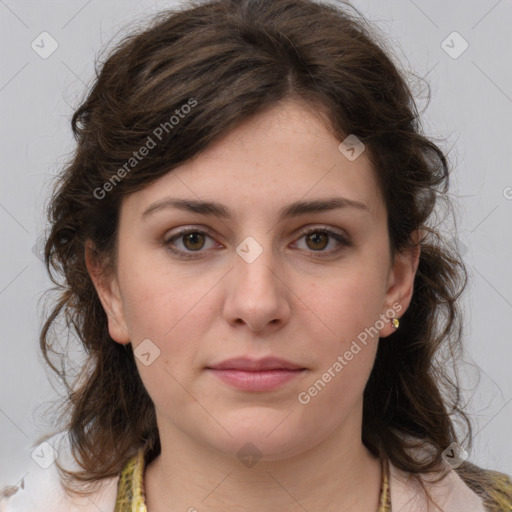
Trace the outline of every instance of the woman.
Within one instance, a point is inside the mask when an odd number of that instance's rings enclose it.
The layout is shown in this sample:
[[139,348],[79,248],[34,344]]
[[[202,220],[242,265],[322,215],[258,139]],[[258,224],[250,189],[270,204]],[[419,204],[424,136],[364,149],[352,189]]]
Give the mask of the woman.
[[[71,121],[78,144],[72,163],[64,170],[50,206],[52,229],[44,251],[48,269],[62,292],[41,333],[41,346],[48,363],[65,379],[55,360],[52,329],[62,315],[81,340],[88,357],[77,380],[71,383],[63,431],[39,445],[48,469],[28,475],[22,486],[5,490],[0,510],[207,511],[229,510],[386,511],[459,511],[512,510],[512,483],[506,475],[478,468],[465,460],[471,437],[469,422],[459,404],[458,385],[449,378],[449,365],[462,348],[458,299],[466,281],[464,267],[431,223],[432,214],[448,189],[448,170],[443,151],[421,134],[417,110],[407,84],[362,19],[343,9],[305,0],[215,0],[157,17],[152,26],[123,40],[105,62],[88,96]],[[60,284],[53,271],[64,274]]]

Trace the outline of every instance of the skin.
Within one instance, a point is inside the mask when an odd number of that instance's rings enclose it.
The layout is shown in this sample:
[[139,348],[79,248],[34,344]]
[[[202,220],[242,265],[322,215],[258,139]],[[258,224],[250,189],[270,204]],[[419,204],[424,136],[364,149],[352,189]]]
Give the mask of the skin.
[[[109,335],[118,343],[137,345],[149,338],[161,353],[148,367],[136,358],[139,374],[155,405],[163,453],[148,465],[144,476],[148,511],[223,511],[227,508],[246,511],[377,511],[381,477],[380,465],[361,442],[362,398],[379,343],[394,330],[389,321],[306,406],[298,402],[298,394],[308,390],[350,347],[352,342],[395,304],[401,307],[399,318],[409,306],[420,248],[390,256],[385,207],[373,169],[365,153],[351,162],[338,149],[339,142],[319,115],[301,101],[289,99],[248,120],[199,155],[122,201],[115,272],[105,277],[87,250],[87,265],[108,316]],[[233,389],[204,368],[229,358],[245,355],[256,358],[270,355],[285,358],[308,370],[276,390],[255,393]],[[167,197],[218,201],[233,211],[232,219],[166,208],[141,217],[149,206]],[[298,200],[326,199],[335,196],[362,202],[367,209],[350,207],[312,213],[279,221],[278,210]],[[164,244],[181,227],[192,227],[208,233],[188,243],[184,237],[174,239],[174,249],[198,255],[195,259],[181,259]],[[262,247],[262,253],[250,264],[236,253],[237,246],[249,235]],[[351,244],[343,245],[334,238],[309,237],[300,231],[308,227],[330,229],[347,237]],[[249,441],[262,457],[251,468],[241,462],[236,453]]]

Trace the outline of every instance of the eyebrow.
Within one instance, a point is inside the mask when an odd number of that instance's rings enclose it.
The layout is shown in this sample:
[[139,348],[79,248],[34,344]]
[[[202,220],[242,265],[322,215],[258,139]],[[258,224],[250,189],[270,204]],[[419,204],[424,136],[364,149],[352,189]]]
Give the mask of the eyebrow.
[[[232,218],[233,214],[226,205],[213,201],[206,201],[166,197],[151,204],[142,214],[142,219],[146,219],[151,215],[159,211],[173,208],[209,216],[215,216],[226,219]],[[342,209],[351,208],[370,213],[368,206],[362,202],[342,197],[331,197],[331,198],[294,202],[281,209],[278,214],[280,220],[284,220],[306,214],[328,211],[336,209]]]

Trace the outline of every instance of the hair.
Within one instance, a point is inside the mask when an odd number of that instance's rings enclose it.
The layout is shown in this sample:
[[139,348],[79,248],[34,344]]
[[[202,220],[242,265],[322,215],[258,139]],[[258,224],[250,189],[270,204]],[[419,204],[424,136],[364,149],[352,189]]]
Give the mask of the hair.
[[[448,159],[438,145],[424,135],[417,107],[406,78],[371,24],[349,4],[332,5],[309,0],[210,0],[159,13],[149,25],[128,35],[112,49],[97,70],[93,86],[71,119],[77,145],[69,162],[60,173],[47,210],[51,228],[45,246],[45,263],[58,296],[41,329],[40,344],[45,360],[66,385],[65,409],[59,421],[65,423],[80,472],[59,468],[71,489],[71,481],[93,483],[119,474],[127,460],[141,447],[149,460],[161,452],[154,406],[138,374],[131,345],[123,346],[111,340],[107,326],[107,318],[85,264],[85,243],[92,241],[94,258],[108,274],[116,265],[116,241],[121,201],[128,195],[143,188],[196,155],[245,120],[287,99],[305,101],[316,112],[326,112],[330,130],[341,141],[351,134],[363,141],[387,207],[387,222],[392,256],[419,243],[421,251],[411,304],[400,320],[400,328],[379,345],[375,362],[364,392],[362,441],[372,453],[413,474],[439,472],[443,467],[442,453],[454,440],[471,447],[471,424],[462,407],[455,362],[462,352],[462,325],[458,299],[467,282],[467,271],[454,245],[445,239],[434,222],[438,205],[447,202],[449,175]],[[58,353],[52,331],[61,317],[67,330],[76,334],[86,356],[79,375],[72,382],[51,358]],[[150,142],[155,142],[146,157],[135,160],[133,153]],[[421,457],[410,450],[419,447],[429,448]],[[412,240],[414,230],[421,230],[421,240]]]

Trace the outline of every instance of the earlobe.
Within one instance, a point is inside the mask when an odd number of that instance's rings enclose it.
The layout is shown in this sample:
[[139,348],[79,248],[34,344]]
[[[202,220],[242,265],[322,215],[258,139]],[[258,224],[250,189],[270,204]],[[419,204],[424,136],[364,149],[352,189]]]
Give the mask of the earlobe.
[[[412,298],[416,273],[419,263],[421,251],[420,237],[421,231],[415,231],[411,237],[413,244],[400,252],[396,254],[394,263],[389,275],[388,286],[384,307],[388,310],[391,308],[397,311],[395,318],[399,319],[405,312],[409,306]],[[393,324],[393,318],[380,330],[380,337],[384,338],[393,333],[398,327]]]
[[125,319],[122,300],[117,279],[115,275],[106,275],[98,260],[93,244],[88,240],[85,246],[85,259],[87,270],[95,288],[103,308],[107,317],[109,333],[112,339],[121,344],[126,344],[130,342],[130,338]]

